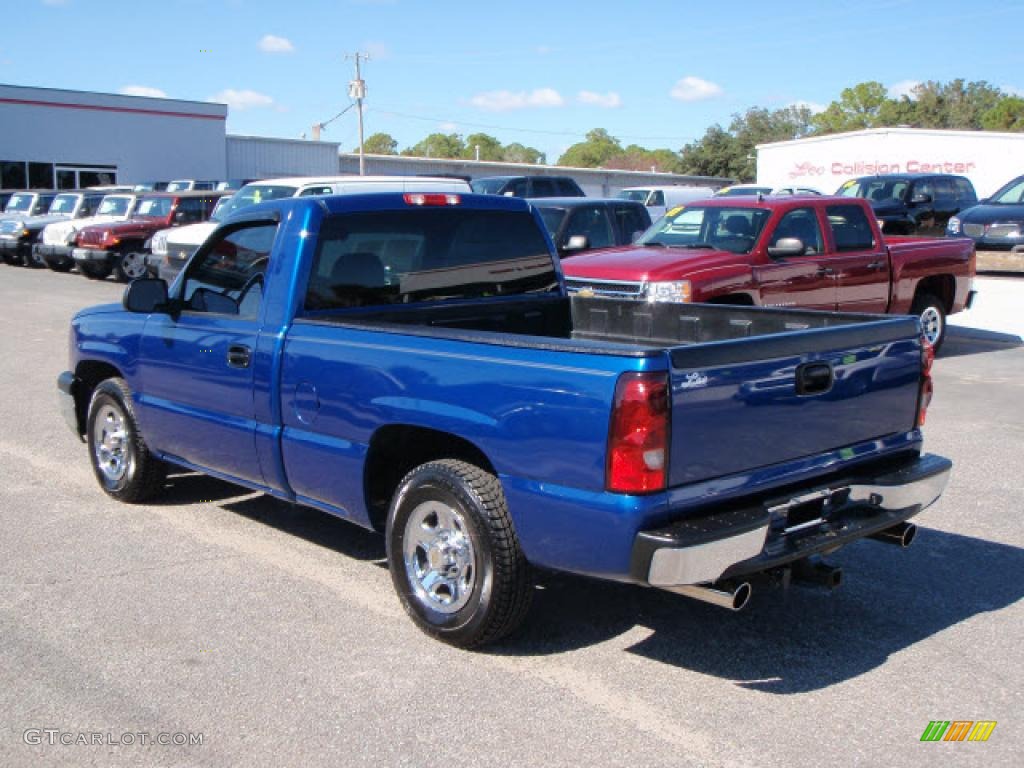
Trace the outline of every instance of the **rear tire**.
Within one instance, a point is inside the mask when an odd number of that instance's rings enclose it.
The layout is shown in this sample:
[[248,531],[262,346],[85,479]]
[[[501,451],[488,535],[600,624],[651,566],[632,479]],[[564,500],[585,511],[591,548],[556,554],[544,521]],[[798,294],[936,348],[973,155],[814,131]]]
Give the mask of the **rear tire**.
[[166,464],[151,454],[138,428],[132,405],[131,392],[124,380],[112,377],[100,383],[93,392],[88,411],[86,430],[90,459],[94,473],[102,489],[110,496],[122,502],[133,503],[144,501],[162,490],[167,470]]
[[945,308],[943,303],[933,295],[928,293],[921,293],[916,296],[911,309],[911,314],[918,316],[921,322],[922,334],[932,345],[937,353],[945,338],[947,325]]
[[503,638],[522,625],[533,596],[529,569],[511,522],[501,484],[494,475],[474,465],[461,461],[446,459],[423,464],[406,475],[395,494],[388,515],[386,533],[388,562],[394,586],[408,615],[421,630],[439,640],[463,648],[479,647]]

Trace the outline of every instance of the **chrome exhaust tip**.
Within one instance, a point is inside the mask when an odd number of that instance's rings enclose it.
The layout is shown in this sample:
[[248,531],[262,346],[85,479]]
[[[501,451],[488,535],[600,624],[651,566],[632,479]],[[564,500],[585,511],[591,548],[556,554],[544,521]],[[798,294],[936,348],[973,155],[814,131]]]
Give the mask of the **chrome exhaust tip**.
[[752,588],[748,581],[733,585],[720,584],[716,587],[708,585],[682,585],[663,587],[663,589],[734,611],[740,611],[746,606],[750,599],[752,592]]
[[832,590],[841,586],[843,578],[842,568],[826,563],[817,557],[811,557],[794,563],[792,570],[792,578],[795,582],[811,586],[817,586]]
[[903,522],[871,535],[870,538],[882,542],[896,545],[902,548],[906,548],[910,546],[916,536],[917,530],[917,526],[912,523]]

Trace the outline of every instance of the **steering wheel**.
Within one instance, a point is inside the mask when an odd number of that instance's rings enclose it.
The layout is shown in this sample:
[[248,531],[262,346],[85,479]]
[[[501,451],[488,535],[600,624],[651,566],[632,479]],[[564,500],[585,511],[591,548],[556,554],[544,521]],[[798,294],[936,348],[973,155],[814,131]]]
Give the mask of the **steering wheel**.
[[264,272],[257,272],[257,273],[249,277],[243,285],[239,293],[236,302],[240,307],[246,295],[254,286],[258,284],[262,285],[264,281]]

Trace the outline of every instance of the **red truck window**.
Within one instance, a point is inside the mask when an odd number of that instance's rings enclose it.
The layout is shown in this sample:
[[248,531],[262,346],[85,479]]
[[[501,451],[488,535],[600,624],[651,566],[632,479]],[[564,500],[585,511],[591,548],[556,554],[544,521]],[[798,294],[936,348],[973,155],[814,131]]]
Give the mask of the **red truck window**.
[[837,252],[867,250],[874,247],[874,240],[871,226],[862,208],[856,205],[836,205],[826,207],[826,213]]
[[801,240],[805,245],[804,255],[823,253],[821,230],[814,209],[809,207],[792,210],[785,214],[777,226],[772,236],[769,247],[774,247],[782,238],[795,238]]

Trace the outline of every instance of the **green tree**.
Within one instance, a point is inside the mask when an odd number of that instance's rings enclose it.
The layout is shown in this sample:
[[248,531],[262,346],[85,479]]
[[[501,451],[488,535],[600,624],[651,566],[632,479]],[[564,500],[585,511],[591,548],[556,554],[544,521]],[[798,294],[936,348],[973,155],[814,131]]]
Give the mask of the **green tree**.
[[994,108],[1005,93],[983,81],[966,82],[960,78],[946,83],[928,81],[917,86],[914,90],[914,111],[912,124],[918,127],[928,128],[970,130],[982,128],[982,115]]
[[[371,154],[392,155],[396,155],[397,151],[398,143],[390,134],[379,132],[371,135],[364,142],[364,151]],[[355,147],[352,152],[358,152],[358,147]]]
[[479,161],[502,161],[504,156],[504,148],[501,142],[494,137],[484,133],[475,133],[468,136],[465,141],[465,148],[462,156],[468,159],[475,159],[477,150],[479,147]]
[[603,167],[613,157],[622,153],[622,147],[618,139],[611,136],[605,129],[598,128],[592,130],[587,133],[583,142],[579,142],[570,146],[559,159],[557,164],[563,166],[592,168]]
[[533,147],[529,147],[517,142],[513,142],[503,148],[501,161],[512,163],[541,164],[546,164],[546,155]]
[[745,180],[753,177],[748,168],[747,153],[736,138],[718,123],[708,128],[702,138],[683,147],[681,151],[680,169],[682,173],[688,174],[737,178]]
[[611,169],[641,171],[670,172],[677,172],[680,164],[680,158],[678,154],[668,149],[661,149],[651,150],[632,143],[620,153],[612,156],[605,162],[604,167]]
[[462,138],[457,134],[432,133],[416,144],[402,151],[401,155],[410,156],[451,159],[463,157],[465,150],[465,144]]
[[987,130],[1024,132],[1024,98],[1013,96],[1007,96],[1002,98],[990,109],[983,114],[981,119],[982,127]]
[[884,105],[891,100],[887,97],[887,89],[882,83],[875,81],[867,81],[843,90],[839,99],[834,101],[823,111],[814,116],[813,125],[818,133],[835,133],[877,127],[880,123],[880,114]]

